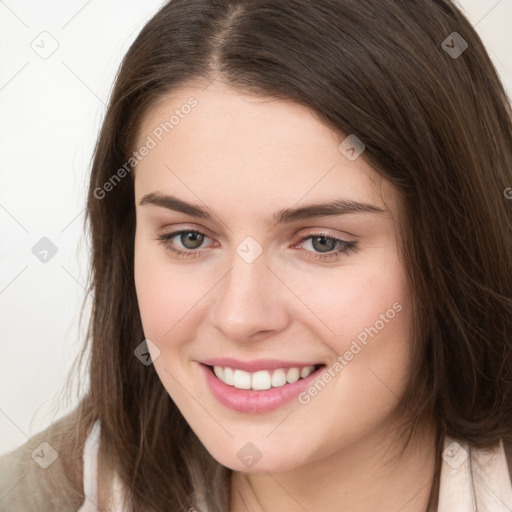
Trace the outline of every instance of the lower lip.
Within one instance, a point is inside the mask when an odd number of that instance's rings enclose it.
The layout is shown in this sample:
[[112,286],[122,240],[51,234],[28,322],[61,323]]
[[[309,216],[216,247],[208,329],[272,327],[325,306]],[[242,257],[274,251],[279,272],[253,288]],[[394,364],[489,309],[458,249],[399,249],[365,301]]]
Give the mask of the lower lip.
[[307,377],[299,380],[293,384],[288,383],[283,386],[260,391],[239,389],[226,384],[216,377],[209,366],[199,363],[205,375],[207,383],[213,395],[220,403],[229,408],[238,412],[255,413],[262,413],[276,410],[299,395],[301,392],[305,391],[325,368],[325,365],[323,365]]

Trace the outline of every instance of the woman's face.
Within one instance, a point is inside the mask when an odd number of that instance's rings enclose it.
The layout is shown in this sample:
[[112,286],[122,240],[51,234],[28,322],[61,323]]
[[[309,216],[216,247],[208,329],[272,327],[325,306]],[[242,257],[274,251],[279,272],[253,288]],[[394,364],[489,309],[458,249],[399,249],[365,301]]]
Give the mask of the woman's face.
[[187,422],[213,457],[229,468],[246,472],[283,471],[323,461],[341,451],[357,454],[357,448],[371,449],[396,422],[395,412],[409,379],[411,308],[405,270],[399,259],[392,216],[398,219],[398,203],[394,190],[358,154],[361,149],[352,138],[339,148],[344,139],[316,119],[308,109],[288,101],[250,97],[214,83],[205,89],[189,87],[176,92],[146,116],[138,136],[135,178],[137,223],[135,242],[135,280],[143,327],[156,372]]

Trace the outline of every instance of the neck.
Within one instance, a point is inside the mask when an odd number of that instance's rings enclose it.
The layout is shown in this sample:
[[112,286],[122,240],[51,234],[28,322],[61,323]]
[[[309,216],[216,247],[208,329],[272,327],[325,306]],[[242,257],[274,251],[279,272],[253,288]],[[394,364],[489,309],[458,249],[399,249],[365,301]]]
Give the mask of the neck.
[[381,436],[368,436],[355,444],[312,462],[285,472],[275,473],[242,473],[233,471],[231,481],[230,512],[300,512],[321,510],[325,512],[344,510],[355,512],[366,512],[373,509],[382,512],[426,512],[436,469],[436,437],[433,428],[416,433],[402,454],[396,439],[388,435],[385,442]]

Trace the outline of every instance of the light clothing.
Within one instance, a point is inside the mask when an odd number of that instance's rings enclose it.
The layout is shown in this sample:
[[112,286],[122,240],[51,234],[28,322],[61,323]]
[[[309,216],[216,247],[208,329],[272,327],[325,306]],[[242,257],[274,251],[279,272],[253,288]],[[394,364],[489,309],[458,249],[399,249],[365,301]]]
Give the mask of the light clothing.
[[[84,446],[84,455],[83,459],[84,471],[84,483],[83,485],[85,498],[84,502],[78,512],[97,512],[98,494],[98,484],[97,475],[98,459],[101,424],[99,418],[94,424]],[[114,472],[112,488],[108,491],[111,501],[109,505],[108,512],[129,512],[123,501],[123,497],[125,494],[123,486],[116,472]]]
[[447,437],[444,443],[444,456],[442,461],[438,507],[438,512],[512,512],[512,483],[502,440],[494,450],[480,450],[468,447],[467,443]]
[[[444,441],[444,448],[441,468],[438,507],[436,512],[512,512],[512,482],[502,441],[494,450],[482,450],[471,448],[466,443],[447,436]],[[87,440],[84,450],[84,490],[87,497],[79,512],[96,512],[97,494],[97,467],[100,427],[100,419],[95,424]],[[116,498],[109,512],[130,512],[122,503],[123,487],[116,473],[115,474],[112,493]]]

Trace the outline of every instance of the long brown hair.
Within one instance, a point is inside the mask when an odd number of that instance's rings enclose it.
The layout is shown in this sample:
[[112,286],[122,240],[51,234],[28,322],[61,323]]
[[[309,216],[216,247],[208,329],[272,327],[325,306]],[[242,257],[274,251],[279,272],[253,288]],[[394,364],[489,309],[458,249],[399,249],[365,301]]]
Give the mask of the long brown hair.
[[[509,101],[483,44],[466,18],[447,0],[171,0],[145,26],[122,61],[93,158],[87,209],[92,239],[92,265],[90,283],[93,307],[88,337],[90,344],[90,388],[80,404],[80,424],[84,433],[96,418],[102,418],[102,447],[129,490],[133,511],[200,510],[227,512],[230,470],[216,462],[200,443],[162,385],[153,367],[140,364],[133,351],[144,340],[133,277],[135,214],[133,178],[125,177],[103,195],[104,185],[132,157],[137,131],[146,112],[176,88],[200,81],[219,80],[244,93],[290,100],[310,108],[321,121],[341,134],[356,134],[366,147],[362,157],[396,188],[401,201],[401,253],[413,292],[414,322],[411,381],[400,405],[411,419],[405,426],[410,435],[425,418],[433,419],[441,435],[449,434],[476,447],[492,447],[502,438],[512,439],[512,203],[505,192],[512,184],[512,115]],[[460,49],[459,56],[448,48]]]

